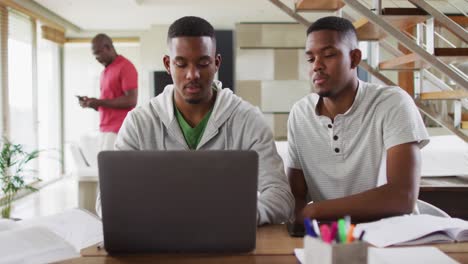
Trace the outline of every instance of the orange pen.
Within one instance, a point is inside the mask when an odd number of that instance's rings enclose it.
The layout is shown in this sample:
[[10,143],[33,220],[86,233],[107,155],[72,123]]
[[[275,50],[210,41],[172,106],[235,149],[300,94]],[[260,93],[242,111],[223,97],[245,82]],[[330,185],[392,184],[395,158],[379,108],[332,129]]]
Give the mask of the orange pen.
[[355,240],[354,239],[353,233],[355,225],[353,224],[351,224],[349,229],[348,232],[346,242],[349,243]]

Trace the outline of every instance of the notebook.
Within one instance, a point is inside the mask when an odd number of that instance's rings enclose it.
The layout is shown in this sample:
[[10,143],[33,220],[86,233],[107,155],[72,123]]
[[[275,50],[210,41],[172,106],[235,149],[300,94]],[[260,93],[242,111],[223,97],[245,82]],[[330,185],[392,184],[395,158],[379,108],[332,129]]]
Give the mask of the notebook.
[[104,246],[109,254],[130,253],[175,252],[247,252],[254,249],[256,240],[258,156],[255,151],[105,151],[98,154],[98,161],[102,208],[102,216],[104,235]]
[[80,250],[102,241],[102,224],[95,216],[85,211],[77,209],[73,209],[54,215],[19,221],[14,221],[0,218],[0,263],[48,263],[81,256],[79,255]]
[[378,221],[367,223],[357,225],[354,230],[354,236],[358,237],[364,229],[365,231],[364,240],[377,247],[385,247],[393,245],[416,245],[434,243],[463,242],[468,240],[468,222],[457,218],[447,218],[421,214],[423,215],[408,215],[386,218]]

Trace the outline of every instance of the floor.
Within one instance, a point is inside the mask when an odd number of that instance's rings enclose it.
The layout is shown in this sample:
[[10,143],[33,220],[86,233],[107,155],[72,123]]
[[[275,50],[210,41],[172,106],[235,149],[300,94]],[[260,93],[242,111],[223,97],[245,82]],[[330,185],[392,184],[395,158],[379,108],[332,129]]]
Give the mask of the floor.
[[48,185],[36,192],[26,196],[14,202],[12,210],[11,217],[15,218],[26,219],[58,213],[67,209],[76,208],[78,207],[78,202],[77,193],[78,193],[76,180],[72,176],[67,176],[62,179]]

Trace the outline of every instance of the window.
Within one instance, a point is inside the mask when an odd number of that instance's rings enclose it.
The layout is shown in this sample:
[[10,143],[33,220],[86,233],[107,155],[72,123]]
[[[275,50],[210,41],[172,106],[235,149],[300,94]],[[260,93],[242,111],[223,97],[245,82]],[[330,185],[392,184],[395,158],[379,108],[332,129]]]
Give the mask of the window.
[[[39,157],[39,168],[40,178],[44,180],[52,179],[59,176],[61,171],[61,164],[60,160],[61,152],[61,112],[60,65],[60,46],[56,43],[39,37],[37,43],[37,104],[37,148],[46,151]],[[40,36],[41,26],[39,23],[37,29],[37,35]]]
[[0,73],[2,78],[0,83],[2,87],[1,114],[2,136],[7,136],[13,143],[22,144],[27,152],[36,149],[42,150],[40,158],[31,163],[27,169],[34,171],[30,175],[38,176],[46,182],[55,178],[60,177],[62,169],[62,128],[61,121],[62,117],[61,102],[61,61],[60,56],[62,47],[57,43],[44,39],[49,38],[52,31],[54,39],[63,38],[63,32],[48,28],[42,25],[34,19],[14,10],[0,5],[0,40],[1,60]]
[[1,115],[0,124],[0,136],[3,136],[6,129],[4,122],[5,122],[6,111],[7,107],[5,98],[7,94],[6,91],[7,84],[6,71],[7,57],[5,56],[6,52],[6,44],[8,40],[7,33],[8,19],[8,15],[7,10],[4,6],[0,5],[0,117]]
[[[9,139],[16,144],[22,144],[27,152],[37,148],[35,128],[35,114],[33,98],[33,36],[33,24],[30,18],[19,13],[9,10],[8,15],[8,89],[9,135]],[[37,170],[37,161],[31,161],[27,169],[32,170]]]

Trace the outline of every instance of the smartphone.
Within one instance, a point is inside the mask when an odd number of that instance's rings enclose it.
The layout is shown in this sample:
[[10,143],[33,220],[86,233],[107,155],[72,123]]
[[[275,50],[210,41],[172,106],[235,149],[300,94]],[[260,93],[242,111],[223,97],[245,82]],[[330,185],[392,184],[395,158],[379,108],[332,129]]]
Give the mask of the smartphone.
[[287,226],[287,230],[290,236],[295,237],[304,237],[305,233],[305,229],[303,224],[296,223],[292,222],[289,222],[285,225]]

